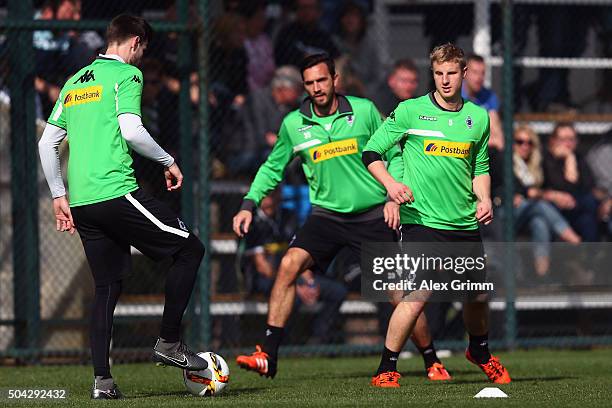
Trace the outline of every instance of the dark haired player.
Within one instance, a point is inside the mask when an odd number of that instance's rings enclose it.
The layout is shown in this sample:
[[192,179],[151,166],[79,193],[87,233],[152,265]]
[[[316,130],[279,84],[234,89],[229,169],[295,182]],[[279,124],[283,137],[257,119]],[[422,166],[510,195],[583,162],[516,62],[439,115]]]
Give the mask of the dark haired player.
[[[188,349],[180,339],[181,320],[189,300],[204,251],[202,243],[167,206],[143,193],[136,182],[130,153],[132,149],[163,166],[167,189],[172,192],[181,188],[183,177],[175,160],[153,140],[141,123],[142,72],[136,68],[151,38],[152,29],[144,19],[122,14],[112,20],[107,29],[108,50],[91,64],[83,68],[66,82],[55,105],[39,143],[39,151],[43,169],[52,194],[58,231],[79,232],[95,284],[95,297],[91,316],[90,337],[95,379],[91,397],[95,399],[117,399],[123,397],[110,373],[109,354],[114,309],[121,292],[122,281],[131,269],[130,245],[153,259],[172,257],[173,263],[167,275],[165,289],[165,302],[160,335],[153,351],[153,360],[159,363],[194,370],[207,368],[207,362]],[[69,141],[70,153],[68,167],[69,201],[60,170],[59,145],[67,136]]]

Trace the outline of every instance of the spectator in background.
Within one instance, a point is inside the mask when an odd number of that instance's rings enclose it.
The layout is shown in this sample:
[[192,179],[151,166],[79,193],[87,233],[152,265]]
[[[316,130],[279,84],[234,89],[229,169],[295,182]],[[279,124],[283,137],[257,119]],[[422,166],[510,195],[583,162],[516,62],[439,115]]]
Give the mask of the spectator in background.
[[602,193],[602,203],[599,210],[599,215],[602,221],[607,224],[607,235],[612,238],[612,219],[611,215],[612,205],[612,131],[606,134],[601,140],[590,148],[587,157],[587,161],[594,176],[596,186]]
[[[297,218],[290,212],[280,208],[280,195],[278,189],[263,199],[259,207],[255,212],[249,232],[246,236],[246,246],[244,256],[241,263],[248,289],[250,293],[261,293],[269,297],[281,259],[288,247],[289,243],[298,227]],[[307,270],[297,279],[296,292],[296,306],[300,304],[313,305],[319,300],[323,304],[313,323],[312,336],[308,342],[312,344],[321,344],[328,343],[334,340],[332,329],[339,313],[339,309],[347,295],[347,289],[340,283],[326,277],[321,274],[314,274],[311,270]]]
[[321,53],[327,53],[330,57],[335,58],[339,55],[338,51],[328,33],[319,28],[318,24],[321,13],[319,0],[295,0],[295,21],[284,26],[277,34],[274,51],[276,64],[279,66],[284,65],[291,65],[298,66],[304,58],[309,55]]
[[490,121],[490,132],[489,147],[502,151],[504,144],[504,138],[502,126],[499,114],[499,102],[495,93],[490,89],[484,86],[486,68],[484,58],[478,55],[473,54],[468,56],[467,61],[467,70],[462,90],[462,96],[487,110]]
[[248,57],[244,45],[246,37],[246,24],[244,18],[236,14],[224,14],[217,19],[213,25],[212,32],[212,41],[209,54],[210,62],[210,73],[211,89],[217,98],[226,98],[232,105],[242,106],[248,93],[247,77]]
[[[33,32],[33,45],[36,63],[34,85],[36,91],[38,95],[37,102],[37,117],[47,117],[53,105],[59,96],[60,90],[59,84],[60,80],[57,76],[57,61],[58,55],[61,50],[66,51],[69,47],[69,43],[64,39],[60,41],[51,30],[39,31]],[[49,0],[43,3],[41,7],[35,14],[34,18],[37,20],[51,20],[55,19],[55,1]]]
[[543,164],[544,170],[544,190],[543,197],[557,206],[582,238],[586,242],[599,241],[597,214],[599,203],[595,196],[595,185],[590,169],[582,157],[576,151],[578,140],[574,126],[570,123],[558,123],[548,141],[548,148],[545,152]]
[[339,94],[361,97],[365,97],[367,92],[364,84],[354,70],[354,66],[347,55],[343,55],[336,59],[335,62],[336,69],[339,75],[338,78],[336,89]]
[[520,126],[514,131],[513,162],[513,168],[515,179],[515,194],[514,198],[515,218],[515,224],[518,231],[527,225],[529,229],[534,243],[535,267],[536,275],[541,278],[547,274],[550,264],[550,244],[554,234],[563,241],[575,244],[580,243],[581,239],[572,228],[557,208],[547,201],[542,199],[543,194],[542,187],[544,180],[540,141],[536,133],[530,128],[526,126]]
[[258,89],[266,87],[269,83],[273,75],[275,69],[273,45],[271,39],[265,31],[266,25],[266,0],[250,0],[241,4],[240,13],[246,20],[246,38],[244,46],[246,50],[248,59],[248,69],[247,80],[250,91],[254,91]]
[[298,107],[303,93],[302,79],[298,70],[292,66],[284,66],[275,70],[270,86],[253,92],[249,96],[242,112],[244,128],[242,134],[244,138],[237,144],[238,148],[227,162],[232,174],[243,174],[248,177],[252,177],[260,165],[264,162],[277,140],[277,133],[285,116],[291,111]]
[[350,70],[361,83],[375,86],[379,83],[381,63],[379,53],[379,48],[374,39],[368,32],[366,11],[359,5],[352,1],[346,1],[341,12],[338,28],[338,33],[332,38],[340,53],[343,57],[347,57]]
[[211,145],[217,149],[212,152],[214,157],[227,165],[227,156],[229,152],[239,149],[237,134],[240,130],[240,111],[244,104],[248,93],[247,75],[248,59],[244,46],[245,34],[245,19],[237,14],[224,14],[215,21],[212,28],[212,37],[209,54],[209,65],[210,85],[208,98],[210,105]]
[[381,113],[386,116],[395,109],[400,102],[414,97],[419,84],[419,79],[418,70],[412,59],[399,59],[394,65],[385,82],[380,84],[373,96],[373,100]]
[[[90,47],[89,43],[84,41],[80,33],[71,30],[63,32],[41,31],[35,31],[33,35],[33,45],[36,55],[36,75],[34,85],[41,98],[41,109],[43,116],[48,116],[51,108],[59,96],[60,88],[68,77],[95,58],[97,49]],[[46,1],[35,15],[35,19],[52,20],[80,20],[81,1],[77,0],[62,0],[58,1]],[[101,48],[104,44],[99,35],[97,44],[94,38],[97,34],[92,32],[88,32],[87,40],[92,44]]]

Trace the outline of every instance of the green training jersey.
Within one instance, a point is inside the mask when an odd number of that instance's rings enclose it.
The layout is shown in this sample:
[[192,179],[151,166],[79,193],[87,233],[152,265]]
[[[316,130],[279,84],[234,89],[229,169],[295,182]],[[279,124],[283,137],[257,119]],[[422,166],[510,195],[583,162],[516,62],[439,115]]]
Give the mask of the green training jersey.
[[[306,100],[299,109],[288,114],[283,120],[275,146],[266,161],[260,168],[245,199],[253,201],[258,205],[264,197],[281,182],[286,165],[296,156],[300,157],[309,187],[310,200],[312,204],[328,210],[343,213],[359,213],[386,202],[386,192],[383,186],[374,179],[363,165],[360,157],[365,145],[382,122],[380,114],[372,102],[366,99],[338,95],[339,106],[336,114],[321,118],[313,113],[310,100]],[[390,152],[384,157],[389,158],[389,171],[399,179],[402,173],[402,164],[399,148],[389,148]]]
[[122,196],[138,188],[133,169],[129,146],[121,134],[117,116],[124,113],[141,114],[141,97],[144,77],[138,68],[114,59],[99,56],[93,63],[83,68],[66,82],[47,122],[66,130],[70,154],[68,165],[69,202],[71,206],[79,206],[108,200]]
[[475,215],[477,200],[472,187],[472,180],[476,175],[488,174],[489,164],[487,147],[489,138],[489,118],[486,110],[467,100],[459,111],[448,111],[441,107],[431,94],[402,102],[386,120],[370,140],[364,150],[383,154],[399,143],[402,149],[403,165],[403,183],[412,189],[415,201],[401,206],[401,224],[419,224],[434,228],[448,230],[470,230],[479,228]]

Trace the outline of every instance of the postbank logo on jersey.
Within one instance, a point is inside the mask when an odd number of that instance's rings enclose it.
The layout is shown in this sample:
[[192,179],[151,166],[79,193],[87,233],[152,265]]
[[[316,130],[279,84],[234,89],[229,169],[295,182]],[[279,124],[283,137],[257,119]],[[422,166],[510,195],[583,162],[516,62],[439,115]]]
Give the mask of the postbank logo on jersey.
[[471,143],[454,142],[434,140],[425,140],[423,143],[424,152],[426,155],[441,156],[461,158],[466,158],[470,155],[471,147]]
[[356,138],[344,140],[325,144],[320,146],[314,147],[309,150],[309,154],[315,164],[316,163],[337,157],[358,153],[358,143]]
[[93,86],[84,88],[74,89],[68,92],[65,97],[63,103],[66,108],[76,105],[87,104],[87,103],[98,102],[102,99],[102,91],[103,87],[100,85]]

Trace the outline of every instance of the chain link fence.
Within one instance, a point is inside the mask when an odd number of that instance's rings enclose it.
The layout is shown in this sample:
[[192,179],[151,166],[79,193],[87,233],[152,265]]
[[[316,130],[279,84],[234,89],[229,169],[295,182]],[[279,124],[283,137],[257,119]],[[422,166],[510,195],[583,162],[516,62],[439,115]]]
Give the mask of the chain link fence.
[[[597,241],[609,241],[612,107],[610,92],[612,1],[514,1],[510,35],[504,38],[503,11],[510,1],[396,1],[392,0],[198,1],[66,1],[0,3],[0,227],[0,356],[7,359],[88,360],[87,320],[94,290],[79,238],[56,233],[47,185],[37,163],[36,142],[65,79],[105,49],[104,29],[111,17],[125,11],[143,16],[153,23],[156,33],[140,66],[144,76],[142,122],[156,140],[179,161],[187,179],[181,194],[165,192],[160,167],[134,154],[134,166],[141,188],[166,202],[207,241],[208,250],[185,322],[185,336],[200,347],[235,351],[251,347],[262,339],[272,278],[291,238],[310,212],[308,189],[299,160],[288,165],[283,183],[263,202],[248,238],[238,241],[231,230],[232,220],[253,177],[274,146],[282,118],[297,107],[304,96],[297,64],[306,55],[324,51],[336,58],[340,93],[371,98],[385,116],[402,100],[424,94],[433,88],[427,55],[433,46],[451,41],[482,57],[483,77],[470,78],[466,97],[479,98],[497,118],[498,133],[491,149],[494,194],[499,211],[518,190],[507,189],[511,178],[504,174],[504,153],[520,135],[503,131],[513,124],[530,126],[541,150],[546,150],[555,123],[571,121],[580,140],[576,150],[592,173],[591,180],[581,179],[597,204],[588,215],[596,218]],[[555,280],[555,258],[550,252],[548,269],[527,255],[521,256],[521,266],[507,271],[508,276],[519,270],[540,282],[539,290],[528,290],[520,281],[492,306],[492,337],[501,345],[586,345],[610,342],[612,331],[604,316],[612,307],[610,281],[600,277],[579,281]],[[285,342],[289,352],[352,353],[379,351],[392,306],[361,299],[360,261],[341,251],[328,271],[316,271],[316,287],[298,281],[298,299]],[[163,304],[164,278],[169,263],[156,264],[133,250],[133,274],[126,281],[116,312],[113,346],[115,360],[145,359],[158,333]],[[495,228],[483,232],[488,241],[502,241],[515,234],[520,241],[532,241],[543,230],[525,224],[515,207],[513,226],[499,216]],[[451,304],[433,331],[437,341],[450,348],[463,348],[459,306]],[[573,214],[563,214],[579,236],[584,235]],[[497,94],[496,103],[481,94],[482,85]],[[543,324],[572,315],[571,324]],[[504,55],[504,43],[514,43],[510,57]],[[537,188],[553,187],[540,179]],[[553,231],[549,240],[565,239]],[[63,144],[63,166],[68,155]],[[525,181],[515,175],[515,184]]]

